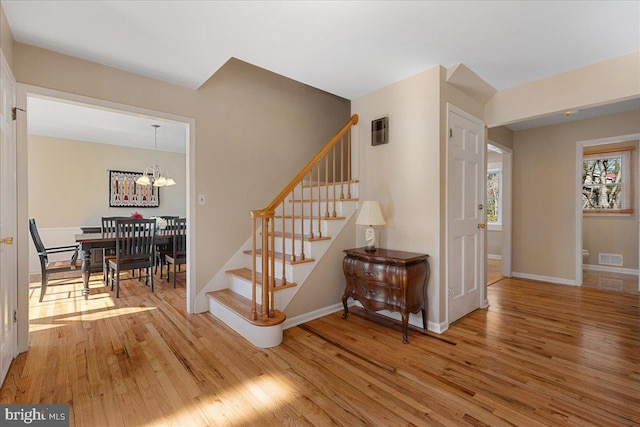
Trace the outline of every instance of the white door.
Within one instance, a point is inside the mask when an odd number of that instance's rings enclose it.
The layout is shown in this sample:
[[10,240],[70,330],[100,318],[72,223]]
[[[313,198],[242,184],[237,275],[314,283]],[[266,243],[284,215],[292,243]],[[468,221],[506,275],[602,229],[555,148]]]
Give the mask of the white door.
[[486,220],[484,206],[486,184],[484,126],[482,122],[450,105],[448,113],[447,174],[447,276],[448,298],[448,320],[449,324],[480,307],[483,302],[485,292],[484,271],[484,233]]
[[17,325],[14,320],[14,314],[17,309],[17,273],[16,226],[17,209],[16,192],[16,135],[14,122],[12,118],[12,109],[15,104],[15,82],[3,55],[0,55],[0,202],[0,265],[0,384],[3,382],[10,365],[17,352]]

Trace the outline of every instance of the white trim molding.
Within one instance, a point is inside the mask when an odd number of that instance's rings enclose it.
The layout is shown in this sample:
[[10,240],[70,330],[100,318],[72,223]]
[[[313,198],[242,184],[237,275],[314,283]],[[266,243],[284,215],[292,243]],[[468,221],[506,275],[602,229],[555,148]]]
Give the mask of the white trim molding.
[[556,284],[568,285],[575,286],[579,286],[575,280],[546,276],[525,273],[517,272],[513,272],[512,275],[513,277],[518,278],[538,281],[542,282],[546,282]]
[[584,264],[582,268],[586,270],[597,271],[615,273],[627,274],[632,275],[638,275],[640,270],[636,269],[617,267],[606,266],[596,265]]

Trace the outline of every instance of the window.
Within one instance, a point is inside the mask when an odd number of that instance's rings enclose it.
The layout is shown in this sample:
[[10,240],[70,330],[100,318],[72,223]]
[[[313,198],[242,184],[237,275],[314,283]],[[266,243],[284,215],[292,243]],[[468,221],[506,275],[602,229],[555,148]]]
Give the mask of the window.
[[631,158],[630,151],[633,147],[628,147],[623,150],[611,151],[585,152],[583,157],[582,176],[582,204],[584,213],[632,213],[631,204]]
[[502,221],[502,196],[501,192],[502,182],[502,171],[499,169],[489,169],[487,175],[487,223],[490,225],[501,225]]

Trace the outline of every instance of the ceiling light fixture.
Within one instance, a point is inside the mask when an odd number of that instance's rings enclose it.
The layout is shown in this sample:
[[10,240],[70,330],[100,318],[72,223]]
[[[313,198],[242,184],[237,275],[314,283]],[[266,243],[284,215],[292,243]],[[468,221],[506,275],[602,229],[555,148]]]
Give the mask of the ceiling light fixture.
[[175,185],[176,183],[172,177],[163,175],[160,167],[157,161],[157,131],[160,126],[161,125],[153,124],[150,126],[154,127],[154,140],[155,160],[153,166],[146,168],[143,175],[135,181],[140,185],[151,185],[159,187]]

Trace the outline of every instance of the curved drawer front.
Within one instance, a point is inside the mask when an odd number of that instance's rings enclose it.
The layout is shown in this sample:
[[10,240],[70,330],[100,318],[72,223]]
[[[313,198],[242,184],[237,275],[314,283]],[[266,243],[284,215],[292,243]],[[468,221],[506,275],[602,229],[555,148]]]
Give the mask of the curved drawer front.
[[387,283],[375,281],[371,281],[358,278],[355,282],[353,292],[362,298],[358,299],[362,301],[364,299],[384,303],[398,308],[402,306],[401,288],[397,286]]

